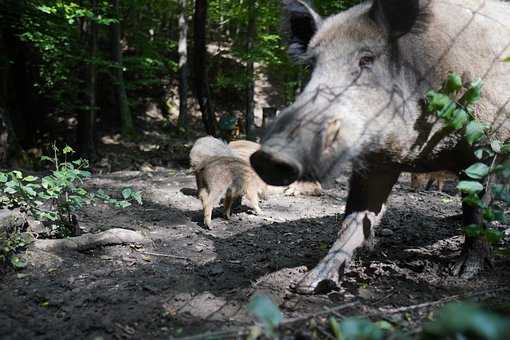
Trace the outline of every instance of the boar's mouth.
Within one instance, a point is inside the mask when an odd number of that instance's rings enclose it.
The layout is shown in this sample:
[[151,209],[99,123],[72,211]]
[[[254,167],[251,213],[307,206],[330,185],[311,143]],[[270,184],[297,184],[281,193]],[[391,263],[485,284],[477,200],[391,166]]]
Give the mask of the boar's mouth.
[[277,186],[287,186],[299,179],[302,173],[302,167],[297,161],[283,154],[262,148],[262,149],[254,153],[250,158],[251,165],[257,173],[267,184]]

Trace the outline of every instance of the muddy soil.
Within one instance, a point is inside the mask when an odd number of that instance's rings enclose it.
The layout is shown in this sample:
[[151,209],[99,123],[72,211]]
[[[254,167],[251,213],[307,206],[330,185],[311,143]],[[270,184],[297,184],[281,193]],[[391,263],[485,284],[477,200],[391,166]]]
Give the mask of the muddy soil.
[[[359,302],[357,307],[342,311],[343,315],[366,315],[378,307],[392,308],[430,302],[449,296],[467,294],[509,286],[510,258],[495,257],[495,270],[488,270],[475,280],[464,281],[451,276],[451,268],[459,255],[462,242],[460,200],[454,192],[455,183],[447,183],[446,193],[411,191],[409,175],[404,175],[395,187],[384,219],[377,232],[377,243],[373,249],[360,251],[347,271],[340,290],[323,295],[305,296],[295,294],[288,288],[325,255],[336,236],[347,196],[347,177],[340,178],[319,197],[291,197],[277,192],[261,203],[263,214],[256,217],[247,206],[238,207],[230,221],[223,220],[221,207],[214,210],[212,230],[205,229],[202,223],[201,204],[197,198],[195,180],[188,168],[188,153],[200,125],[184,136],[169,134],[161,117],[148,115],[139,124],[143,137],[137,143],[124,141],[117,135],[104,134],[101,138],[100,158],[94,169],[95,175],[86,186],[113,192],[129,186],[143,192],[144,205],[118,210],[102,205],[85,209],[78,216],[81,228],[90,234],[119,227],[141,232],[150,241],[142,245],[111,246],[83,252],[65,250],[48,252],[32,249],[27,252],[29,267],[19,272],[7,271],[0,279],[0,339],[164,339],[204,334],[226,330],[235,330],[254,324],[246,308],[251,296],[258,293],[270,295],[288,318],[298,318],[353,301]],[[430,314],[429,308],[411,313],[398,313],[382,317],[407,329],[416,329]],[[498,304],[510,302],[510,292],[499,292],[483,297]]]
[[[296,295],[289,290],[289,285],[320,260],[334,240],[344,208],[347,191],[346,178],[341,178],[320,197],[290,197],[275,193],[262,203],[263,214],[257,217],[246,207],[239,208],[229,222],[221,217],[222,208],[215,209],[212,230],[203,228],[200,202],[195,197],[195,181],[187,169],[161,169],[157,171],[125,171],[95,176],[87,185],[115,190],[129,185],[144,192],[145,204],[124,210],[115,210],[105,206],[90,207],[79,215],[81,226],[89,233],[114,228],[124,228],[139,231],[152,240],[145,246],[111,246],[84,252],[45,252],[32,250],[27,253],[30,263],[28,268],[20,272],[8,271],[0,282],[0,339],[167,339],[245,326],[254,323],[245,308],[253,293],[268,293],[280,307],[287,318],[293,318],[351,301],[361,301],[363,305],[395,307],[411,305],[437,300],[447,296],[507,286],[510,278],[510,260],[506,257],[496,257],[494,270],[488,270],[475,280],[465,281],[451,276],[451,267],[459,254],[463,239],[461,233],[460,198],[449,194],[455,184],[449,182],[448,193],[410,191],[409,176],[403,176],[393,192],[386,215],[377,233],[378,242],[373,250],[360,252],[347,272],[340,290],[326,295],[306,296]],[[428,316],[423,314],[398,319],[412,327]],[[494,299],[508,301],[510,294],[501,292]],[[363,314],[363,307],[351,312]]]

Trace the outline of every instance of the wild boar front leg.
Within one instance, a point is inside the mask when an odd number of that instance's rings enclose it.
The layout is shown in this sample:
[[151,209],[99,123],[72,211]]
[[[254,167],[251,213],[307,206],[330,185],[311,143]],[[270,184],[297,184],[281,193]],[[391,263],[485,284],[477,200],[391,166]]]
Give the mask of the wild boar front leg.
[[380,221],[384,211],[384,206],[393,186],[398,178],[399,174],[396,170],[382,171],[370,171],[366,170],[362,173],[354,173],[350,181],[350,188],[346,208],[345,217],[341,225],[337,241],[333,245],[327,255],[321,260],[319,264],[294,285],[294,289],[299,293],[303,294],[324,293],[336,287],[340,280],[345,267],[350,261],[355,250],[364,244],[371,243],[374,229]]

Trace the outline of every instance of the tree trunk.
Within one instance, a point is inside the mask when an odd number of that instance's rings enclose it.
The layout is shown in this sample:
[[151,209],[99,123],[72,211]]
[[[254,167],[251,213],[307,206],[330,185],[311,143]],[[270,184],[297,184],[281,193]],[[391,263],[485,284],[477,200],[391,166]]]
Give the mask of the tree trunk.
[[187,7],[187,0],[179,0],[180,7],[179,26],[179,41],[178,45],[179,61],[179,98],[180,102],[179,109],[178,128],[188,128],[188,107],[187,103],[188,85],[188,78],[189,74],[188,63],[187,38],[188,34]]
[[124,137],[132,138],[135,134],[133,121],[129,106],[125,85],[123,73],[122,49],[121,44],[121,33],[119,4],[120,0],[112,0],[112,4],[114,12],[114,16],[120,21],[111,25],[111,45],[112,59],[115,64],[115,69],[113,73],[114,81],[114,85],[121,124],[121,132]]
[[208,80],[207,48],[206,39],[207,17],[208,4],[207,0],[195,0],[194,25],[194,69],[196,73],[195,76],[195,92],[202,114],[202,118],[207,134],[215,136],[216,132],[216,122],[210,98],[210,92]]
[[254,118],[254,110],[255,104],[254,100],[255,94],[255,83],[254,60],[252,56],[257,32],[256,21],[256,0],[248,0],[248,22],[246,44],[246,48],[248,55],[248,59],[246,63],[246,76],[247,80],[246,97],[245,127],[247,140],[256,140]]
[[6,58],[2,76],[5,77],[4,82],[8,85],[3,89],[2,94],[3,108],[10,118],[11,129],[15,132],[20,144],[25,147],[30,147],[35,141],[37,133],[36,132],[44,120],[46,112],[46,106],[41,97],[34,86],[38,72],[35,68],[39,57],[33,53],[29,44],[21,41],[20,36],[21,19],[28,6],[27,2],[23,0],[10,0],[2,6],[6,6],[9,10],[1,14],[0,26],[2,45],[2,55]]
[[5,56],[5,59],[0,59],[0,163],[8,164],[7,162],[17,156],[21,151],[11,120],[10,116],[7,110],[8,106],[9,82],[8,75],[9,77],[9,62],[6,45],[4,39],[3,27],[0,31],[0,56]]
[[[84,46],[87,46],[88,52],[87,58],[89,62],[85,62],[83,77],[85,85],[84,98],[84,108],[80,110],[78,115],[77,142],[78,150],[81,156],[91,160],[96,159],[95,138],[95,122],[97,106],[96,94],[97,84],[97,67],[95,63],[97,56],[98,47],[97,44],[98,28],[96,23],[89,19],[82,19],[80,27],[81,40]],[[91,0],[92,11],[97,12],[97,0]]]

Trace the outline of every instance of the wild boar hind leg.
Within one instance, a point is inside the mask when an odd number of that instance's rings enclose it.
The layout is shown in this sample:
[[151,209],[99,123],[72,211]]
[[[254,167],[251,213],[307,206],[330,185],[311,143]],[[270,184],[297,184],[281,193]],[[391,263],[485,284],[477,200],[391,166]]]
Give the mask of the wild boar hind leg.
[[335,288],[341,279],[345,267],[350,261],[355,250],[361,246],[371,244],[375,227],[379,224],[380,220],[384,213],[384,206],[393,186],[397,180],[400,173],[394,170],[386,171],[372,171],[364,170],[363,173],[354,173],[350,181],[350,188],[346,208],[345,217],[341,224],[338,238],[327,254],[318,264],[293,286],[296,292],[303,294],[325,293]]

